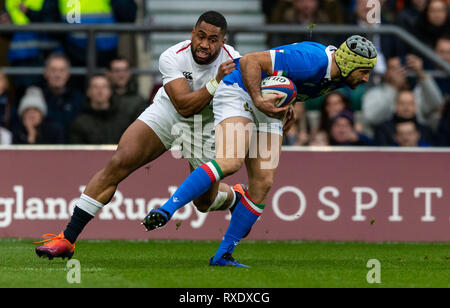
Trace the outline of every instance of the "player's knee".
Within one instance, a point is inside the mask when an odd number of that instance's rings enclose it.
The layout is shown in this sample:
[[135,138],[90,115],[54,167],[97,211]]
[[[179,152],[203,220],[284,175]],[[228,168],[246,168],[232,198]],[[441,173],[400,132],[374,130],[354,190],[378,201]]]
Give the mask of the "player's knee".
[[131,161],[123,151],[117,151],[113,156],[109,163],[107,167],[107,169],[111,174],[120,175],[128,175],[133,169],[133,165]]
[[115,153],[108,164],[108,170],[109,168],[112,172],[116,172],[122,169],[125,169],[123,157],[117,153]]
[[244,162],[244,159],[227,159],[222,161],[218,164],[221,166],[222,170],[223,173],[227,176],[233,174],[238,171],[239,171],[242,166]]

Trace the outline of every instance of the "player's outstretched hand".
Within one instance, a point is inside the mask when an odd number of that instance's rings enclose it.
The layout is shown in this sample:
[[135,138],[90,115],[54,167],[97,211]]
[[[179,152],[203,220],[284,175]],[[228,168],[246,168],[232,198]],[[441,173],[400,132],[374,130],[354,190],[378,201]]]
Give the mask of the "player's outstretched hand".
[[273,118],[282,119],[284,118],[289,108],[289,105],[279,108],[275,106],[277,101],[283,98],[283,96],[279,94],[275,94],[272,96],[262,97],[256,101],[254,101],[254,103],[256,107],[267,115]]
[[216,76],[216,79],[219,83],[222,79],[222,78],[229,74],[236,68],[236,64],[232,61],[234,60],[230,60],[223,62],[219,67],[218,72]]

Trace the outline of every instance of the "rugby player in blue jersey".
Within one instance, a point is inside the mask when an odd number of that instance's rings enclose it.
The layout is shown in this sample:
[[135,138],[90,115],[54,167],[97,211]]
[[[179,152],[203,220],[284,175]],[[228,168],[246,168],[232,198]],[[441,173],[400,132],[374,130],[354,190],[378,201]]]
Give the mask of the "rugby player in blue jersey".
[[[204,193],[215,183],[239,170],[245,162],[248,174],[248,189],[242,197],[234,210],[230,224],[216,253],[210,260],[210,265],[246,267],[232,258],[232,254],[237,244],[250,229],[264,210],[267,195],[272,186],[280,152],[283,132],[283,120],[290,106],[279,108],[274,106],[280,96],[263,97],[261,93],[261,80],[268,76],[284,76],[292,80],[296,85],[298,92],[297,100],[302,101],[324,95],[332,90],[346,86],[355,89],[358,85],[368,82],[370,73],[376,63],[377,55],[376,49],[370,41],[363,37],[356,35],[350,37],[340,47],[326,46],[313,42],[304,42],[279,47],[261,52],[250,53],[239,59],[235,70],[221,81],[213,99],[213,107],[216,130],[216,159],[199,167],[184,181],[173,195],[161,208],[152,210],[143,221],[143,225],[149,230],[163,226],[168,222],[175,211]],[[257,146],[258,151],[252,156],[248,155],[252,145],[264,140],[265,151],[260,152],[261,147]],[[244,139],[243,145],[236,145],[236,135]],[[250,127],[252,123],[255,129],[242,129]],[[242,149],[245,155],[238,155]]]

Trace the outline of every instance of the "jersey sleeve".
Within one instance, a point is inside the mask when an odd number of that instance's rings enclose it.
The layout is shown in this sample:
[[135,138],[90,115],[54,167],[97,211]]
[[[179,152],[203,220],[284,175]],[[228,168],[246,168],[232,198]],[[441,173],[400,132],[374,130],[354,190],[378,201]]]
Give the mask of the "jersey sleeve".
[[179,65],[176,58],[176,54],[172,51],[168,50],[161,54],[159,61],[159,69],[162,75],[163,86],[170,82],[176,79],[180,78],[184,78],[184,76],[182,70]]
[[309,81],[318,81],[324,76],[328,63],[328,59],[325,53],[322,55],[315,53],[298,50],[270,50],[273,74],[275,76],[284,76],[292,80],[304,82]]

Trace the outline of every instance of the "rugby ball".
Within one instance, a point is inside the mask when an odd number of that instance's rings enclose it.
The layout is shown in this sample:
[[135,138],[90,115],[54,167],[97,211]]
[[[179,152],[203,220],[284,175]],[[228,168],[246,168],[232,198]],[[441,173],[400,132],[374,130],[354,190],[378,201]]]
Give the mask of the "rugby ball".
[[281,76],[270,76],[263,79],[261,83],[261,88],[262,96],[265,97],[271,96],[274,94],[280,94],[284,96],[274,104],[277,107],[282,107],[295,102],[297,94],[297,89],[295,84],[289,79],[285,77]]

